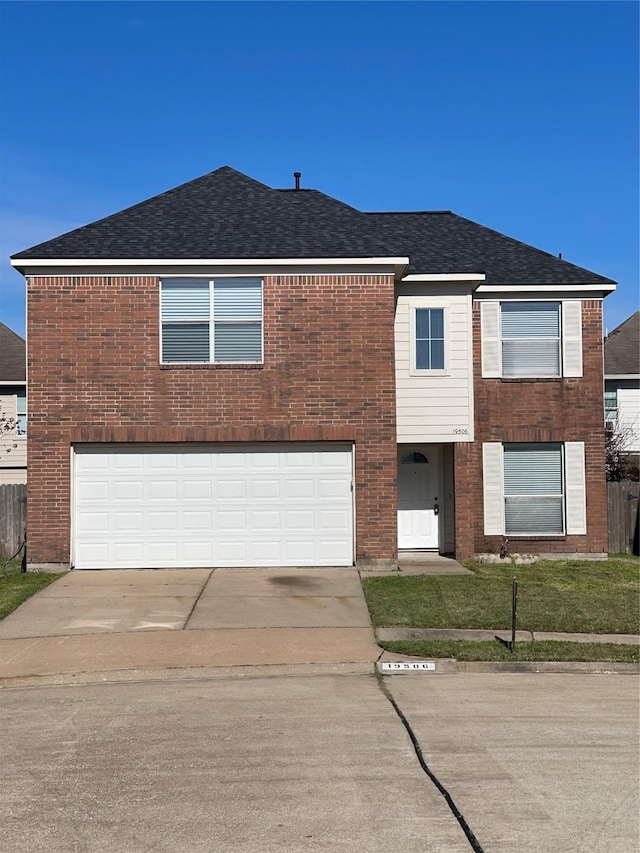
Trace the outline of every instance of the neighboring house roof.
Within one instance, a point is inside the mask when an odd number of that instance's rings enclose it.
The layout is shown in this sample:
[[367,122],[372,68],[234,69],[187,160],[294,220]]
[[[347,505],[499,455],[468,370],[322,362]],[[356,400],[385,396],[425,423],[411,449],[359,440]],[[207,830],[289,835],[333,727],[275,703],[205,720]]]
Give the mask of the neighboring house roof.
[[14,381],[21,382],[26,380],[26,349],[25,340],[0,321],[0,383],[10,383]]
[[640,311],[636,311],[605,338],[604,345],[604,355],[605,375],[611,376],[640,375]]
[[125,210],[13,255],[13,261],[36,259],[188,259],[317,258],[410,257],[409,274],[484,272],[488,284],[613,284],[611,280],[449,212],[364,213],[316,190],[274,189],[226,166]]

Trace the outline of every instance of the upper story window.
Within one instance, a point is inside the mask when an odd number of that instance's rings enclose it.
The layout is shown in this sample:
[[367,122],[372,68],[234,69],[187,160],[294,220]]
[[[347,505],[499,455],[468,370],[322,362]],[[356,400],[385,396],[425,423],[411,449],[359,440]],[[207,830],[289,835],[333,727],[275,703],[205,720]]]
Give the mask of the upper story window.
[[16,399],[16,412],[17,428],[18,434],[23,435],[27,433],[27,407],[26,390],[18,392]]
[[262,279],[171,279],[161,281],[161,362],[166,363],[259,363],[263,361]]
[[582,377],[582,333],[581,302],[576,300],[560,301],[483,301],[481,307],[482,353],[482,377],[521,378]]
[[605,388],[604,396],[605,418],[605,424],[610,427],[615,427],[618,417],[618,392],[617,388]]
[[502,373],[503,377],[546,376],[561,376],[561,362],[560,303],[537,303],[515,302],[501,304],[501,331]]
[[415,308],[415,364],[416,370],[444,370],[445,364],[444,339],[444,308]]

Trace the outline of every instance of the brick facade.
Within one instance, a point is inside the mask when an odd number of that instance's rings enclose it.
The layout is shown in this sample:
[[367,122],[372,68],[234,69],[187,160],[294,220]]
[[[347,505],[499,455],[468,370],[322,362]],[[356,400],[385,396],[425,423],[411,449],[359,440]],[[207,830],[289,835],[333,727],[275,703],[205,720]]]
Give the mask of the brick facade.
[[29,563],[70,563],[71,445],[76,442],[180,442],[351,441],[355,442],[356,548],[358,561],[393,560],[396,555],[396,455],[393,317],[394,313],[394,275],[357,275],[285,275],[264,277],[264,364],[243,367],[224,365],[168,366],[159,364],[159,280],[152,276],[41,276],[28,278],[29,404],[30,479],[28,509]]
[[587,300],[582,303],[583,358],[583,377],[559,379],[484,379],[481,373],[480,303],[475,301],[473,312],[475,423],[475,443],[455,446],[456,538],[456,557],[465,559],[476,553],[499,551],[502,537],[483,535],[482,442],[554,442],[581,441],[585,443],[587,534],[557,537],[512,537],[509,544],[511,552],[540,553],[587,553],[600,554],[607,551],[607,498],[604,462],[602,326],[602,300]]

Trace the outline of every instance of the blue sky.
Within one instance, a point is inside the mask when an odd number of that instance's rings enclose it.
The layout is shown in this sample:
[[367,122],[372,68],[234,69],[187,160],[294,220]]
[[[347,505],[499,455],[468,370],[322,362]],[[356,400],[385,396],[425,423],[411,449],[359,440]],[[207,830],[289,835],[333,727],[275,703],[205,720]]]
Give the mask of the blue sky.
[[12,2],[0,2],[0,320],[24,334],[24,279],[8,265],[8,255],[114,212],[226,164],[272,186],[293,186],[292,171],[302,171],[302,186],[317,188],[363,210],[448,209],[619,281],[619,291],[605,300],[605,324],[610,331],[638,307],[638,4],[633,2],[204,2]]

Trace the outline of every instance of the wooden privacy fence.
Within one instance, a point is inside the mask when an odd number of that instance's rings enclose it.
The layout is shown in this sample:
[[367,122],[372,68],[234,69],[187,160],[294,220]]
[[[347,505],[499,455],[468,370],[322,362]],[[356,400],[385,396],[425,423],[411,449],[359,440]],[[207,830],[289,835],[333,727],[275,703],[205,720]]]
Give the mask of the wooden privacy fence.
[[13,556],[23,542],[26,525],[26,502],[27,488],[26,484],[0,485],[0,558],[5,560]]
[[616,482],[608,482],[608,553],[628,553],[639,554],[639,520],[640,482],[624,480]]

